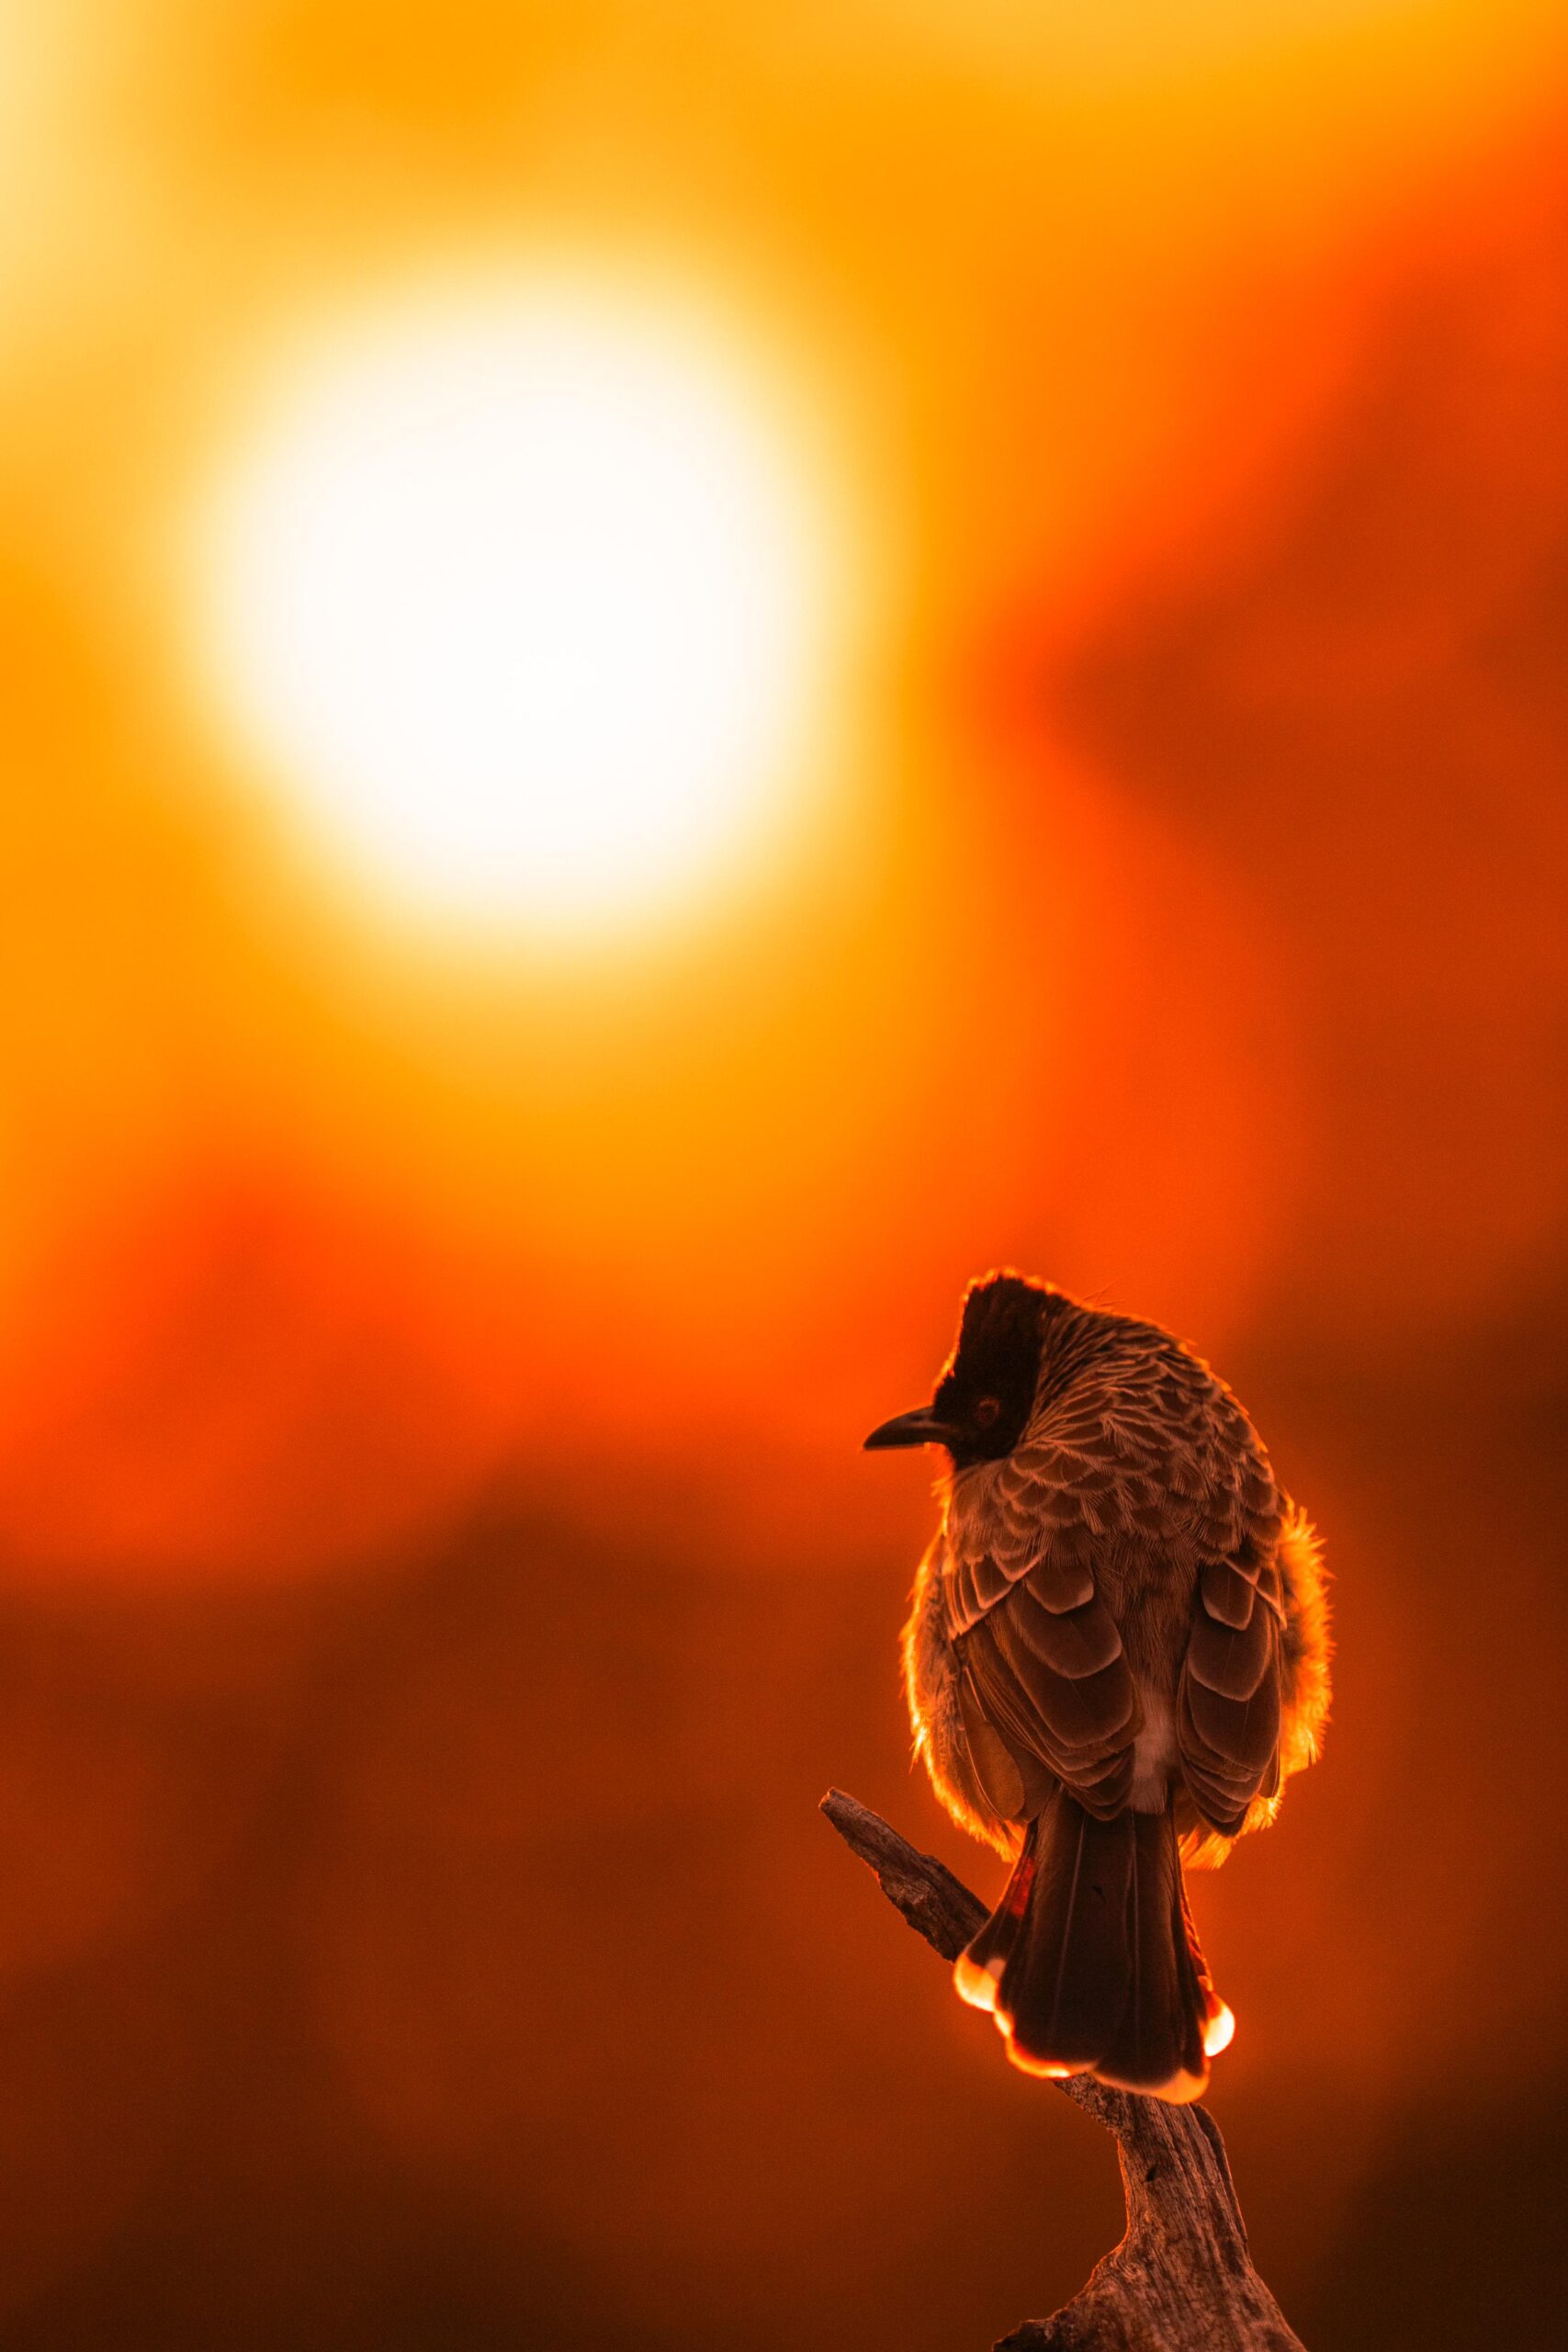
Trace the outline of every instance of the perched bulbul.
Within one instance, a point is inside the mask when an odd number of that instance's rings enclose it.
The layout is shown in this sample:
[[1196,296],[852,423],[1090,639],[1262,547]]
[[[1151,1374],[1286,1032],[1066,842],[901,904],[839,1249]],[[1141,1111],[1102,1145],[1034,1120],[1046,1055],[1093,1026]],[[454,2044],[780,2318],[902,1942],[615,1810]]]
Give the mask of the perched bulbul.
[[1000,1272],[970,1285],[956,1344],[930,1405],[881,1425],[866,1447],[945,1448],[939,1530],[919,1570],[902,1650],[915,1742],[939,1797],[958,1823],[1014,1860],[1003,1899],[955,1965],[959,1993],[994,2015],[1015,2064],[1045,2076],[1078,2074],[1180,2103],[1200,2096],[1234,2022],[1213,1990],[1185,1899],[1181,1863],[1217,1864],[1237,1836],[1273,1818],[1285,1779],[1314,1759],[1328,1704],[1327,1615],[1317,1544],[1306,1518],[1280,1491],[1258,1433],[1234,1395],[1201,1360],[1161,1327],[1081,1305],[1047,1283]]

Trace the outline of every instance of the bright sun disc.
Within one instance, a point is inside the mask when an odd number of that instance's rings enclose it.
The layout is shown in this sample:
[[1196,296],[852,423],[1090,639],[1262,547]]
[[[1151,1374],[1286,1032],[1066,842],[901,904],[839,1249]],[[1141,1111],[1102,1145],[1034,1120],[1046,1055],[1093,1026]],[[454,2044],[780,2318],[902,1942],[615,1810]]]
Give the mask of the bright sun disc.
[[229,467],[205,524],[202,594],[208,668],[226,713],[278,789],[336,856],[409,905],[536,933],[622,924],[761,855],[804,780],[821,713],[831,582],[815,482],[745,355],[689,314],[615,287],[544,277],[431,298],[373,320],[296,368]]

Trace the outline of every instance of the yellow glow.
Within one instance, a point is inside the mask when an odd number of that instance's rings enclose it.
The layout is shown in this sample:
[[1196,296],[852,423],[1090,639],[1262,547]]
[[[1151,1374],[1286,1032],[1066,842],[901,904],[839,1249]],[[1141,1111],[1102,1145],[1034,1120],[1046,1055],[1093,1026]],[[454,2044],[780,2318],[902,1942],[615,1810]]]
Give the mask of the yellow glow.
[[1001,1962],[997,1962],[984,1968],[977,1966],[966,1951],[960,1954],[954,1965],[954,1984],[961,1999],[969,2006],[987,2013],[995,2013],[997,1994],[1001,1972]]
[[826,697],[834,582],[818,486],[748,353],[687,310],[624,284],[545,271],[413,300],[310,353],[291,369],[228,465],[204,521],[200,588],[205,666],[246,752],[333,854],[407,905],[531,935],[625,924],[764,855],[807,773]]
[[1221,2053],[1231,2045],[1235,2030],[1235,2018],[1233,2011],[1221,2001],[1205,2024],[1203,2037],[1204,2054],[1211,2058]]

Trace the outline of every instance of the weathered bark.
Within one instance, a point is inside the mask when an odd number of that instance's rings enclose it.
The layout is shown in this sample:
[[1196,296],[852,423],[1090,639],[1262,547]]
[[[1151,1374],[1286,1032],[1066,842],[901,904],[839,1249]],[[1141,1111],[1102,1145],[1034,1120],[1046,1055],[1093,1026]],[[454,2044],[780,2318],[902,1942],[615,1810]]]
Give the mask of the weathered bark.
[[[1179,2106],[1105,2087],[1085,2076],[1063,2081],[1057,2088],[1112,2133],[1117,2144],[1127,2211],[1127,2233],[1073,2301],[1049,2319],[1028,2322],[1002,2340],[999,2352],[1303,2352],[1248,2256],[1246,2233],[1219,2128],[1201,2106]],[[824,1797],[821,1810],[855,1853],[874,1869],[889,1901],[945,1960],[953,1961],[987,1916],[986,1906],[938,1860],[913,1849],[879,1815],[836,1789]]]

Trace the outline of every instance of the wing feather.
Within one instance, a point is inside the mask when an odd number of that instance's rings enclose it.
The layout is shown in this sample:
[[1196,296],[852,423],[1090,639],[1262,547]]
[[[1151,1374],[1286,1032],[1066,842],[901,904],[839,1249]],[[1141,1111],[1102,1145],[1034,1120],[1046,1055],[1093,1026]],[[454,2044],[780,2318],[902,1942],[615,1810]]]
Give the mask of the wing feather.
[[1256,1692],[1275,1660],[1277,1629],[1265,1610],[1254,1610],[1247,1625],[1235,1627],[1209,1615],[1206,1601],[1194,1615],[1185,1662],[1186,1677],[1209,1692],[1234,1702],[1249,1698]]
[[1209,1616],[1218,1623],[1239,1631],[1247,1628],[1253,1617],[1258,1589],[1235,1565],[1228,1563],[1211,1563],[1201,1571],[1200,1589],[1202,1604]]
[[1254,1799],[1277,1790],[1281,1722],[1281,1617],[1277,1600],[1278,1567],[1251,1537],[1243,1551],[1229,1560],[1208,1562],[1201,1571],[1179,1693],[1178,1736],[1186,1787],[1201,1818],[1210,1829],[1226,1837],[1238,1833]]
[[1081,1606],[1064,1611],[1055,1611],[1037,1598],[1033,1576],[1013,1590],[1005,1610],[1009,1623],[1032,1654],[1056,1674],[1074,1680],[1096,1674],[1122,1657],[1121,1635],[1105,1604],[1093,1593]]
[[1071,1615],[1055,1615],[1035,1601],[1025,1586],[1015,1590],[962,1639],[966,1671],[981,1713],[998,1730],[1011,1752],[1043,1762],[1089,1810],[1104,1817],[1121,1809],[1130,1793],[1134,1747],[1140,1718],[1137,1694],[1111,1612],[1096,1599]]

